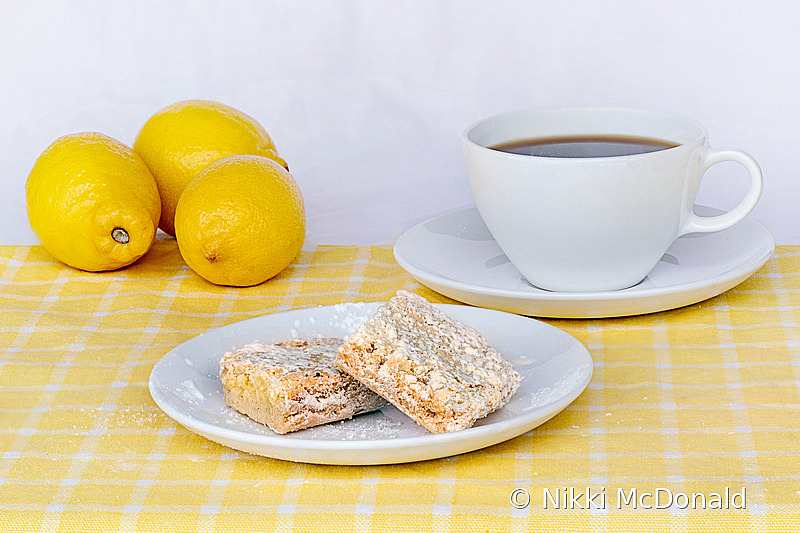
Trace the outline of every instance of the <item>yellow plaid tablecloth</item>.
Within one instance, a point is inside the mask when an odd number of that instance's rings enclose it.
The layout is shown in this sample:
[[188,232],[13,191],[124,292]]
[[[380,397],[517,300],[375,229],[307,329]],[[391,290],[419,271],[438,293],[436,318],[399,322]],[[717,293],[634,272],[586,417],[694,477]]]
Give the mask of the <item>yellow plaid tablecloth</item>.
[[[685,308],[641,317],[593,320],[545,320],[573,335],[587,346],[595,360],[595,373],[587,390],[566,410],[547,423],[515,439],[490,448],[450,458],[401,465],[346,467],[299,464],[245,454],[216,444],[185,430],[156,407],[146,386],[152,366],[171,348],[209,329],[267,313],[339,302],[386,300],[401,287],[436,301],[450,301],[416,283],[393,260],[391,247],[323,246],[307,249],[277,278],[254,288],[218,288],[197,277],[181,260],[174,240],[159,240],[143,261],[115,273],[88,274],[58,264],[39,246],[0,246],[0,530],[184,531],[598,531],[669,530],[783,531],[800,529],[800,247],[780,246],[767,264],[749,280],[719,297]],[[654,508],[674,499],[670,508]]]

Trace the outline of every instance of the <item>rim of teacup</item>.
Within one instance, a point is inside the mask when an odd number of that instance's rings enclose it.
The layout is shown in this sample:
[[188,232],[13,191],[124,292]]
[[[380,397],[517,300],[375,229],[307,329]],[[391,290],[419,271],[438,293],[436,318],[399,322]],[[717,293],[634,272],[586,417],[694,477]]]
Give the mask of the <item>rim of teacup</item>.
[[[614,160],[649,156],[671,152],[706,141],[708,133],[704,125],[697,121],[677,113],[652,109],[604,106],[569,106],[567,107],[537,107],[512,110],[485,117],[472,123],[464,129],[461,136],[462,144],[488,151],[503,157],[530,159],[565,160],[576,160],[576,158],[525,155],[499,151],[490,148],[495,145],[528,139],[560,136],[605,135],[643,136],[676,143],[677,146],[658,151],[639,154],[580,158],[580,162],[593,159]],[[620,118],[620,117],[657,118],[663,121],[671,121],[675,128],[672,132],[664,134],[642,133],[631,131],[585,131],[567,130],[562,121],[562,130],[557,129],[547,134],[525,134],[509,138],[508,135],[497,137],[492,141],[479,142],[475,137],[481,133],[485,134],[489,125],[495,123],[495,128],[487,131],[496,131],[497,122],[505,122],[535,115],[550,116],[574,117],[579,114]]]

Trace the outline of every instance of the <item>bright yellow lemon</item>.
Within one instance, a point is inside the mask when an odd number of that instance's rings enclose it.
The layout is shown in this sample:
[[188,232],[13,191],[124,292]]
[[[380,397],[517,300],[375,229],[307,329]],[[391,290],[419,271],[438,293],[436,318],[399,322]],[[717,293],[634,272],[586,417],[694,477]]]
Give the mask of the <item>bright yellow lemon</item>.
[[305,236],[305,209],[301,191],[290,173],[278,163],[266,157],[243,155],[222,158],[205,167],[186,187],[180,197],[175,214],[175,234],[180,252],[186,262],[198,275],[215,284],[234,286],[250,286],[259,284],[277,275],[293,260],[300,250]]
[[162,205],[162,211],[159,227],[168,234],[175,235],[174,222],[175,209],[183,189],[200,170],[212,162],[230,155],[259,155],[275,160],[286,168],[286,163],[279,157],[274,144],[267,132],[255,119],[232,107],[216,102],[204,100],[189,100],[176,103],[159,110],[145,123],[135,139],[133,148],[144,160],[152,172],[157,182]]
[[26,204],[31,227],[44,248],[57,259],[72,267],[88,271],[104,271],[118,269],[135,261],[149,250],[154,241],[161,208],[156,182],[142,159],[123,143],[100,133],[87,132],[62,136],[52,143],[38,158],[26,182]]

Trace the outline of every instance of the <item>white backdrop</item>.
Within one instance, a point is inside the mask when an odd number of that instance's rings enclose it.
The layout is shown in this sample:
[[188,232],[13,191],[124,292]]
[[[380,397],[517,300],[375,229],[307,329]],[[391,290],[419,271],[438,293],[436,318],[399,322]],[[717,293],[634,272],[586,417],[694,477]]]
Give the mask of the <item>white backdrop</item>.
[[[713,146],[743,148],[759,161],[765,174],[765,193],[751,217],[771,230],[780,244],[800,244],[798,163],[800,120],[800,3],[746,0],[676,0],[652,2],[586,0],[400,1],[385,0],[212,2],[120,0],[73,2],[3,2],[0,6],[0,244],[37,243],[27,223],[23,184],[37,156],[53,140],[66,133],[95,129],[131,145],[140,126],[156,110],[175,101],[193,98],[216,99],[254,116],[268,129],[304,193],[308,217],[307,244],[391,244],[407,228],[430,217],[473,205],[462,167],[459,136],[466,125],[487,115],[518,108],[565,105],[605,105],[652,108],[680,113],[705,123]],[[745,172],[728,162],[712,169],[702,187],[697,203],[724,208],[734,206],[746,188]]]

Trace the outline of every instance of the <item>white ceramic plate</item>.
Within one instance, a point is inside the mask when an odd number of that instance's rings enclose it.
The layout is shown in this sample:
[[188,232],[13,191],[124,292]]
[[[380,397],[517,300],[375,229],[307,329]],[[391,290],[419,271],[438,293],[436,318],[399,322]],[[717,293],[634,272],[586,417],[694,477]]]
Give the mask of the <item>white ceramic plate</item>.
[[[484,224],[477,210],[473,208],[435,218],[411,228],[400,237],[394,247],[394,255],[398,263],[417,280],[438,292],[457,300],[478,306],[531,316],[562,318],[595,318],[634,315],[666,310],[693,304],[720,294],[744,281],[764,265],[774,251],[775,240],[769,231],[754,221],[746,219],[726,230],[715,233],[686,235],[678,239],[644,280],[633,287],[618,291],[583,293],[550,292],[531,285],[509,261]],[[695,205],[697,215],[708,216],[722,213],[716,209]]]
[[283,435],[279,435],[230,408],[224,401],[219,376],[219,361],[223,353],[257,340],[268,343],[294,338],[347,337],[380,305],[359,303],[310,308],[262,316],[213,330],[187,341],[169,352],[155,366],[148,381],[151,395],[160,408],[183,426],[215,442],[250,453],[299,462],[352,465],[401,463],[439,458],[472,451],[511,439],[543,423],[567,407],[588,385],[594,367],[589,351],[572,336],[556,328],[532,319],[502,312],[465,306],[439,305],[448,315],[477,329],[523,375],[520,388],[505,406],[479,421],[469,430],[433,435],[392,406],[347,420]]

